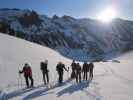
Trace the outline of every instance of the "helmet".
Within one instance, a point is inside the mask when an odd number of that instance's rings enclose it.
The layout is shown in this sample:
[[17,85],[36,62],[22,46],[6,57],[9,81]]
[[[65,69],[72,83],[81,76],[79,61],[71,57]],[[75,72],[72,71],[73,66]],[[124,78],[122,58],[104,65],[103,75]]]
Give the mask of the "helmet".
[[24,63],[26,64],[24,65],[28,67],[30,65],[28,63]]

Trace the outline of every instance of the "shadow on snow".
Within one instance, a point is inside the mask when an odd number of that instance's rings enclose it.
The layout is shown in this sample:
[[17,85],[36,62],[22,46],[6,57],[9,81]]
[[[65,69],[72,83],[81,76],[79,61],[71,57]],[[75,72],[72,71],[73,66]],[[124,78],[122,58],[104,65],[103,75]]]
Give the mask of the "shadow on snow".
[[34,90],[40,87],[42,87],[42,85],[39,85],[39,86],[32,88],[25,88],[16,90],[6,94],[5,96],[5,100],[10,99],[15,97],[20,96],[26,93]]
[[88,87],[90,82],[88,81],[86,82],[82,82],[78,84],[73,85],[73,84],[66,88],[62,90],[57,93],[57,97],[63,96],[62,95],[67,93],[71,94],[75,92],[85,90],[83,89]]
[[34,98],[35,98],[49,94],[55,93],[53,92],[48,92],[48,91],[58,87],[64,86],[65,85],[71,81],[70,79],[67,80],[63,82],[63,83],[59,85],[58,83],[53,86],[49,88],[46,88],[38,90],[24,97],[23,100],[30,100]]
[[[6,93],[6,98],[5,100],[11,99],[15,97],[20,96],[24,94],[32,91],[33,92],[24,97],[22,100],[30,100],[34,98],[35,98],[49,94],[53,94],[54,93],[53,91],[51,92],[48,91],[51,90],[55,88],[60,87],[65,85],[71,81],[69,78],[68,80],[64,81],[61,85],[57,85],[59,84],[57,83],[49,88],[45,87],[43,89],[41,87],[43,87],[43,85],[40,85],[34,88],[24,89],[22,89],[16,90],[7,94]],[[62,95],[67,93],[71,94],[73,93],[81,90],[82,91],[83,89],[88,87],[89,85],[89,81],[85,82],[82,82],[78,84],[72,84],[68,87],[67,87],[64,89],[60,91],[56,94],[58,98],[59,97],[62,96]],[[40,88],[42,89],[37,90],[36,89],[37,89]],[[34,90],[36,90],[37,91],[33,91]]]

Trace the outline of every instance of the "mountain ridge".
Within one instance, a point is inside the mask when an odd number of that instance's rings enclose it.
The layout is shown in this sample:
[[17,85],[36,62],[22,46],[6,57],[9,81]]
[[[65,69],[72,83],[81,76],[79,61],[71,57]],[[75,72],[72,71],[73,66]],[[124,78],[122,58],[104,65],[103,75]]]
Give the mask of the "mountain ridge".
[[10,34],[39,44],[44,45],[56,50],[63,55],[73,59],[77,59],[80,60],[80,56],[81,57],[86,59],[81,59],[83,60],[91,58],[97,58],[104,59],[106,54],[112,53],[113,54],[114,52],[114,56],[118,51],[118,53],[122,53],[133,49],[133,45],[132,47],[133,41],[132,37],[133,35],[133,22],[121,19],[114,19],[111,23],[107,24],[102,23],[98,21],[90,19],[77,19],[70,16],[65,15],[61,17],[59,17],[56,15],[52,16],[54,17],[49,17],[45,15],[39,15],[36,11],[15,9],[1,9],[0,12],[0,22],[6,23],[5,24],[5,30],[0,30],[2,32]]

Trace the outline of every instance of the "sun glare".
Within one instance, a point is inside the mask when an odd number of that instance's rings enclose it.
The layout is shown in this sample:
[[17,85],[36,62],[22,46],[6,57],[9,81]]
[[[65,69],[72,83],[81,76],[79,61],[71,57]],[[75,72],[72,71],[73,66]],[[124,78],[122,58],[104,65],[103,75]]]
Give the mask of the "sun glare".
[[108,8],[106,9],[100,13],[97,17],[97,19],[103,22],[107,22],[107,23],[112,21],[112,19],[116,18],[116,11],[112,8]]

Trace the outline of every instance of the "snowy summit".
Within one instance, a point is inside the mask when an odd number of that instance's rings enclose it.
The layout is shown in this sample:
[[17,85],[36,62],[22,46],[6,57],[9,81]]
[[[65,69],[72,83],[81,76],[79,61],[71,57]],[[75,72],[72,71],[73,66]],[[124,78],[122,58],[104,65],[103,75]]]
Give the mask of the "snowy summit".
[[[94,59],[110,59],[115,56],[123,53],[133,49],[132,42],[133,44],[133,22],[131,21],[121,19],[117,18],[112,20],[109,24],[102,23],[97,20],[87,19],[77,19],[70,16],[65,15],[61,17],[59,17],[56,15],[52,16],[54,17],[49,17],[45,15],[41,15],[39,14],[35,11],[28,10],[12,9],[0,9],[0,25],[4,27],[1,31],[1,32],[9,34],[38,44],[49,47],[57,51],[64,56],[70,58],[75,59],[81,61],[86,61]],[[107,57],[111,55],[113,55],[109,58]]]

